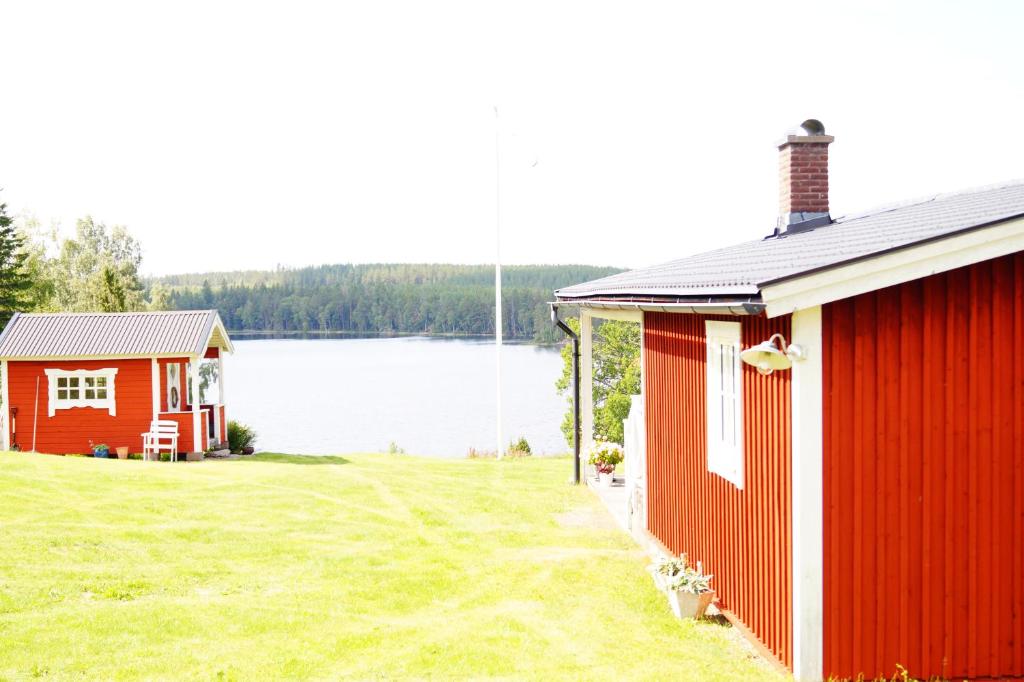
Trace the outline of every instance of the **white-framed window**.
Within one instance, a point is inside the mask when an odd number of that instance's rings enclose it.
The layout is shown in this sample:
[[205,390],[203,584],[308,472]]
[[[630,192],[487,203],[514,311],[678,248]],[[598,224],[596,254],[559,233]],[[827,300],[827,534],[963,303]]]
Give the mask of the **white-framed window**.
[[742,378],[740,354],[741,325],[737,322],[706,321],[707,364],[707,426],[708,470],[725,478],[742,490],[744,480],[743,443]]
[[115,387],[115,379],[118,369],[113,367],[97,370],[76,370],[44,369],[48,379],[48,412],[50,417],[55,415],[56,410],[80,407],[90,407],[100,409],[107,409],[111,416],[116,416]]

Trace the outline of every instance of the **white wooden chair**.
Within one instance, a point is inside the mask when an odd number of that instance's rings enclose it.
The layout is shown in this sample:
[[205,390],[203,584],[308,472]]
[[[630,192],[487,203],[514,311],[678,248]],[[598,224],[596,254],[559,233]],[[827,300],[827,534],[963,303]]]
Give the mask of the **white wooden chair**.
[[173,420],[153,420],[148,432],[141,434],[143,438],[143,460],[152,458],[158,462],[161,450],[169,451],[172,461],[177,461],[178,449],[178,423]]

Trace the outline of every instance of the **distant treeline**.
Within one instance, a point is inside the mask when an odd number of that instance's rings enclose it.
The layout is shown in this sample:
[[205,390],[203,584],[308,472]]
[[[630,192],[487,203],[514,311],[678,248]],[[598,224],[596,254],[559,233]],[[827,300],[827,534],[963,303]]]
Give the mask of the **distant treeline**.
[[[374,334],[400,333],[489,335],[494,333],[494,266],[482,265],[386,264],[356,265],[341,264],[269,271],[222,272],[164,276],[149,283],[166,289],[171,309],[217,309],[229,330],[271,332],[344,332]],[[620,272],[618,268],[575,265],[504,266],[503,271],[503,293],[504,333],[509,338],[549,341],[561,338],[551,327],[547,305],[554,289]]]

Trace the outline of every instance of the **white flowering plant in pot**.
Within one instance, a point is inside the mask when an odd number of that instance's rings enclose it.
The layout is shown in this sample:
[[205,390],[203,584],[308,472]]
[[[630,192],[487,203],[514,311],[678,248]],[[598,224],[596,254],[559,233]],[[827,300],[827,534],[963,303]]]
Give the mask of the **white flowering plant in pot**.
[[701,618],[716,595],[709,585],[713,575],[703,573],[699,561],[696,567],[690,565],[684,553],[678,557],[664,557],[650,567],[657,587],[666,593],[673,612],[679,618]]
[[610,485],[615,467],[624,460],[624,452],[622,446],[614,442],[609,441],[603,437],[595,435],[587,450],[587,463],[595,466],[599,479],[603,485]]

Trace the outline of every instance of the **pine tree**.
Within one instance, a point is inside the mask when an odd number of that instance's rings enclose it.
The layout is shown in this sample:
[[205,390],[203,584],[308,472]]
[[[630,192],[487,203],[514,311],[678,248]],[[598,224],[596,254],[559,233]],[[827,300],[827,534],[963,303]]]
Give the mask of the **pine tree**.
[[33,284],[25,266],[25,262],[28,255],[24,248],[26,239],[17,232],[13,225],[13,219],[7,215],[6,204],[0,204],[0,325],[6,325],[15,312],[24,309],[27,305],[28,294]]

